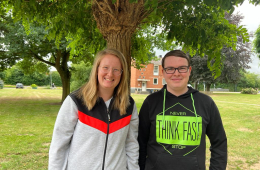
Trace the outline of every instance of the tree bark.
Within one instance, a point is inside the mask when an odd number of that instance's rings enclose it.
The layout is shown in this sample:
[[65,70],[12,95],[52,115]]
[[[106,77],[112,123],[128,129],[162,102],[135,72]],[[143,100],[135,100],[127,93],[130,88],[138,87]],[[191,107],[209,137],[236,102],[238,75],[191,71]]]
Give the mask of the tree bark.
[[211,84],[206,84],[206,91],[208,91],[209,93],[210,89]]
[[126,71],[124,67],[123,70],[128,72],[129,74],[128,83],[130,89],[130,85],[131,69],[131,36],[133,35],[126,30],[122,30],[121,32],[113,34],[114,33],[109,34],[107,38],[107,47],[109,48],[113,48],[118,50],[123,54],[126,59],[128,67],[128,71],[127,69]]
[[56,58],[55,67],[57,71],[60,75],[62,83],[62,95],[61,104],[70,93],[70,82],[71,74],[69,70],[68,64],[67,64],[69,57],[70,52],[62,52],[59,50],[58,49],[56,56],[57,54]]
[[61,102],[63,102],[65,99],[70,93],[70,72],[69,72],[65,70],[66,71],[58,71],[61,77],[62,85],[62,89],[63,87],[62,92],[62,98]]
[[[113,5],[112,0],[93,0],[92,7],[93,15],[97,23],[97,26],[103,36],[107,42],[107,48],[114,48],[120,51],[125,57],[128,65],[128,69],[129,75],[131,74],[131,38],[141,21],[147,16],[148,12],[144,10],[144,1],[140,0],[135,3],[130,3],[129,0],[117,0]],[[130,85],[130,76],[129,76],[128,80]]]
[[194,89],[198,90],[198,83],[197,80],[194,84]]

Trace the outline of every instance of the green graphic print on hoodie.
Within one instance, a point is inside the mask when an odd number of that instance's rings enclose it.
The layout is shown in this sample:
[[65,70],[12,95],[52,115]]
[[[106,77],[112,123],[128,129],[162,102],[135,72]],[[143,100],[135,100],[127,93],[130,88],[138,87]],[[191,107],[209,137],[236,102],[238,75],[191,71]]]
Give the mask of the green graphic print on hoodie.
[[219,112],[213,100],[207,95],[200,93],[196,90],[189,88],[188,92],[178,97],[168,92],[165,85],[161,91],[152,94],[147,97],[142,106],[139,115],[139,134],[138,139],[140,147],[139,162],[140,170],[170,170],[174,169],[179,170],[202,170],[206,169],[205,164],[205,155],[206,141],[205,134],[209,137],[211,144],[211,152],[210,169],[215,169],[219,170],[226,169],[227,159],[227,140]]

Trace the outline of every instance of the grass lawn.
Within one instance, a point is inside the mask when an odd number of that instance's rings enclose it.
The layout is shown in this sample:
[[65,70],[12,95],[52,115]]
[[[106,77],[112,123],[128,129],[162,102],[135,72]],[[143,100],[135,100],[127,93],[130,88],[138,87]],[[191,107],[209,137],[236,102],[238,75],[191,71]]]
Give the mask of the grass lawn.
[[[36,170],[47,169],[48,163],[48,152],[52,134],[53,128],[60,105],[61,95],[61,89],[32,89],[28,88],[24,89],[6,88],[0,90],[0,149],[0,170],[8,169],[17,170]],[[260,169],[260,145],[259,141],[260,131],[260,95],[251,95],[232,93],[214,93],[210,95],[215,101],[219,108],[228,138],[228,146],[229,156],[227,169],[232,170],[243,170]],[[132,94],[132,96],[135,100],[139,110],[146,95]],[[209,157],[209,151],[206,156]]]

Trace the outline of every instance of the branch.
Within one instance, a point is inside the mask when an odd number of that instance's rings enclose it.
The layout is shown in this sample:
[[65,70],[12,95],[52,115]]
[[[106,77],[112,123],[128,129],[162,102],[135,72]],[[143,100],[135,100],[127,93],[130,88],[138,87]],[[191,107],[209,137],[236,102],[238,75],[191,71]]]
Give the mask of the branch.
[[57,59],[54,52],[52,52],[52,55],[54,58],[56,62],[56,60]]
[[66,51],[63,53],[61,53],[62,57],[62,61],[61,65],[64,66],[68,67],[67,66],[67,63],[69,59],[70,53],[71,52],[66,52]]
[[111,15],[115,16],[114,12],[113,11],[110,6],[110,5],[107,0],[105,0],[106,3],[110,12],[111,12]]
[[55,66],[54,67],[58,70],[59,70],[61,66],[60,67],[60,63],[61,55],[62,55],[60,50],[56,50],[57,56],[57,58],[55,60]]
[[55,67],[55,64],[45,60],[40,57],[31,50],[30,49],[31,53],[32,55],[33,53],[33,57],[38,60],[47,64]]
[[[163,4],[160,6],[158,5],[157,9],[163,9],[164,6],[166,6],[171,3],[175,1],[178,1],[176,0],[159,0],[158,3],[158,4],[161,3]],[[146,16],[148,16],[153,10],[149,10],[149,11],[148,11]],[[150,13],[148,12],[150,11]],[[166,3],[163,3],[164,2]]]
[[98,6],[101,12],[102,12],[111,16],[111,19],[112,17],[115,21],[116,20],[115,16],[108,12],[103,9],[97,1],[98,0],[94,0]]
[[140,22],[148,16],[155,10],[153,8],[152,10],[148,10],[145,12],[144,13],[144,14],[140,16]]
[[72,13],[74,7],[77,6],[75,5],[81,1],[79,0],[74,4],[73,8],[72,7],[70,12],[68,12],[68,14]]
[[[47,7],[50,7],[56,2],[58,1],[56,0],[56,1],[52,3]],[[41,0],[43,1],[45,0]]]

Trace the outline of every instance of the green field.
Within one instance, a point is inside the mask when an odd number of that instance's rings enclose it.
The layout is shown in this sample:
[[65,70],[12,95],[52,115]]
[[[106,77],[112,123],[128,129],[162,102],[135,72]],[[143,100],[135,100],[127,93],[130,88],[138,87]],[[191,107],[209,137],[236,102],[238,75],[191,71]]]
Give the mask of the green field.
[[[0,149],[0,169],[21,170],[36,170],[47,169],[48,163],[48,152],[52,134],[53,128],[58,111],[60,107],[61,93],[61,89],[32,89],[28,88],[24,89],[5,88],[0,90]],[[228,139],[228,170],[253,170],[260,169],[260,144],[259,140],[260,136],[260,95],[250,95],[234,93],[214,93],[210,95],[215,101],[219,108],[226,131]],[[134,94],[132,96],[135,100],[139,110],[146,95]],[[209,152],[207,152],[207,159],[209,156]]]

